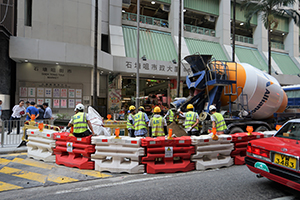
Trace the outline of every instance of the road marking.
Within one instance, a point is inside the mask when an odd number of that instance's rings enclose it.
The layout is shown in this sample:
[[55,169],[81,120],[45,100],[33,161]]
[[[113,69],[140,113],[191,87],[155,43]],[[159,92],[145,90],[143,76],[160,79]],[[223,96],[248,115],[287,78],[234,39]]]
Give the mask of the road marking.
[[0,158],[0,165],[6,165],[11,162],[11,160],[5,159],[4,158]]
[[48,164],[33,160],[27,160],[20,158],[14,158],[11,162],[22,164],[35,167],[46,169],[51,169],[56,166],[54,165]]
[[78,173],[80,173],[86,175],[95,177],[100,178],[112,177],[112,175],[105,174],[98,171],[92,170],[78,170],[74,169],[72,170]]
[[15,185],[7,183],[0,181],[0,191],[4,191],[8,190],[19,189],[24,188],[16,185]]
[[62,176],[58,176],[54,174],[49,174],[48,178],[48,182],[49,181],[57,183],[66,183],[79,181],[80,180],[68,177]]
[[8,154],[0,155],[0,157],[5,157],[14,156],[27,155],[27,152],[22,152],[24,153],[18,153]]

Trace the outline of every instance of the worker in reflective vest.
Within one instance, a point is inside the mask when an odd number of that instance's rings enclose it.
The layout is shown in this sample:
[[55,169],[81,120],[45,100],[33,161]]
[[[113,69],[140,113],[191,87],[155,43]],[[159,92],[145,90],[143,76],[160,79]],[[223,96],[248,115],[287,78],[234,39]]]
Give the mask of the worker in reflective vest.
[[84,113],[84,105],[82,104],[77,104],[74,111],[75,111],[75,115],[73,116],[72,117],[68,125],[68,127],[74,126],[72,127],[74,128],[73,135],[76,137],[85,137],[91,135],[95,135],[93,128],[89,120],[88,114]]
[[199,117],[197,113],[193,111],[194,107],[192,104],[188,104],[187,107],[188,112],[187,113],[183,113],[179,108],[178,112],[181,114],[179,115],[185,118],[185,122],[184,124],[185,130],[189,136],[194,135],[199,136],[200,134],[200,132],[198,126],[199,121]]
[[149,119],[146,113],[144,112],[145,110],[143,106],[141,106],[139,107],[139,111],[136,115],[135,113],[134,119],[135,131],[135,136],[144,137],[148,136],[147,135],[147,128],[149,121]]
[[228,130],[227,129],[227,127],[225,121],[223,117],[220,113],[216,112],[216,107],[214,105],[210,105],[209,108],[209,110],[211,114],[212,128],[216,128],[217,133],[216,133],[217,135],[224,134],[224,131]]
[[161,111],[161,110],[158,106],[154,108],[153,113],[154,111],[154,116],[150,119],[149,128],[149,136],[151,137],[164,136],[168,134],[167,131],[167,124],[165,119],[160,115]]
[[135,137],[134,134],[134,118],[135,110],[135,106],[131,105],[129,108],[129,113],[127,117],[127,126],[128,132],[130,136],[131,137]]
[[164,118],[167,118],[169,124],[173,123],[174,119],[175,116],[173,111],[171,110],[173,109],[169,109],[167,113]]

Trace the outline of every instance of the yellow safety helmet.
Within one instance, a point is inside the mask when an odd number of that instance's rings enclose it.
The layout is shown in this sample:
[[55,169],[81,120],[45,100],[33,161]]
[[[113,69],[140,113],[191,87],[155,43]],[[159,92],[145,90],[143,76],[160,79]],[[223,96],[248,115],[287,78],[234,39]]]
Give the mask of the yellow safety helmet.
[[188,104],[187,107],[187,109],[193,109],[195,107],[191,104]]
[[145,109],[142,105],[141,107],[140,105],[139,110],[145,110]]
[[154,113],[160,113],[161,111],[160,107],[156,106],[154,109]]
[[130,111],[135,110],[135,106],[131,105],[129,108]]

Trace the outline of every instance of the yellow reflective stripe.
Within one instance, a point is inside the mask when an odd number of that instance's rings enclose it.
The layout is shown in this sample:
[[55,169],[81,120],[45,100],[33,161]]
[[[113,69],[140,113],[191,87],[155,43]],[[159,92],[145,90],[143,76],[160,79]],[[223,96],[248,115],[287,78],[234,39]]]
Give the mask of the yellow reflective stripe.
[[7,183],[0,181],[0,192],[3,191],[11,190],[16,189],[21,189],[24,188],[16,185],[15,185]]

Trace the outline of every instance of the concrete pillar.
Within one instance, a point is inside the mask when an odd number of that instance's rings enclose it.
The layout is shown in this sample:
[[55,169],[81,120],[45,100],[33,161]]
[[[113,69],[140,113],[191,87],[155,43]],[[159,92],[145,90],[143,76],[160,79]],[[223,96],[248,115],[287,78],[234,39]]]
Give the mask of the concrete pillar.
[[219,5],[219,16],[216,23],[216,37],[219,37],[220,39],[220,44],[225,45],[231,45],[231,39],[230,41],[231,31],[230,17],[231,11],[230,1],[226,0],[220,0]]
[[268,34],[267,30],[264,26],[263,21],[262,23],[262,18],[261,14],[258,14],[257,19],[257,25],[255,29],[254,30],[253,37],[253,41],[254,45],[256,45],[259,51],[262,52],[268,51]]
[[[295,23],[293,19],[290,19],[289,22],[289,32],[286,36],[284,40],[285,50],[288,51],[290,56],[293,57],[299,57],[299,28]],[[293,8],[294,10],[298,10],[298,1],[296,1],[293,6]]]

